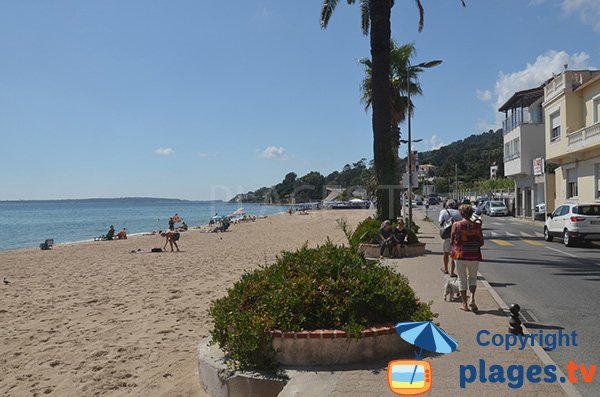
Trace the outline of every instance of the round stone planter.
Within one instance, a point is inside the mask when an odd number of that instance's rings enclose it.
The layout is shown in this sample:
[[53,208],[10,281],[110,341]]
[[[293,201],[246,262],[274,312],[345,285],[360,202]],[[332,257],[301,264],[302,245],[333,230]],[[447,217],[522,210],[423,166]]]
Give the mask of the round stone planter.
[[[400,257],[413,257],[423,255],[425,252],[426,243],[414,243],[401,247],[400,253]],[[368,258],[379,258],[380,248],[378,244],[359,244],[359,250]]]
[[413,347],[398,336],[393,325],[376,327],[362,331],[360,337],[353,337],[340,330],[319,330],[296,332],[271,331],[277,361],[286,366],[316,366],[361,363],[370,362],[383,359],[397,358],[412,354]]

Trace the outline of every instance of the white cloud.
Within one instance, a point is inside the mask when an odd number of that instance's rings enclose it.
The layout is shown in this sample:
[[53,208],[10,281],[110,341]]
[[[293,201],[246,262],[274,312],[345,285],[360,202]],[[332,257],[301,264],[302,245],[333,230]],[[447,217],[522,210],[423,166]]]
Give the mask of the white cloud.
[[285,148],[281,147],[274,146],[270,146],[265,149],[259,154],[259,157],[265,159],[281,159],[285,158],[285,154],[286,152]]
[[430,139],[429,138],[430,149],[433,150],[439,149],[441,147],[445,145],[446,144],[442,143],[437,135],[432,135]]
[[489,101],[493,109],[494,121],[482,120],[478,120],[477,127],[479,131],[486,131],[490,129],[497,129],[501,126],[502,114],[497,111],[515,92],[539,86],[548,79],[564,70],[564,65],[568,65],[569,69],[595,69],[587,63],[590,57],[586,52],[575,53],[571,55],[564,51],[549,50],[536,58],[535,62],[531,63],[527,63],[524,69],[507,73],[500,71],[493,92],[489,90],[477,90],[477,97],[482,100]]
[[170,156],[176,153],[175,152],[172,148],[159,148],[154,151],[154,153],[160,156]]
[[585,23],[591,25],[593,29],[600,32],[600,1],[596,0],[562,0],[561,9],[567,14],[578,13],[581,20]]
[[493,97],[493,93],[489,90],[481,90],[477,89],[476,91],[476,95],[478,99],[485,102],[490,101]]

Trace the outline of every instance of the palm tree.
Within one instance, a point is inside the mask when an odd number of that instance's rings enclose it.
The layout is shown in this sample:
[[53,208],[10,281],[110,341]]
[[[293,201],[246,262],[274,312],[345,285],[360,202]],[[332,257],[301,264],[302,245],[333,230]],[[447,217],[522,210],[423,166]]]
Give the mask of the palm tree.
[[[391,114],[391,137],[395,162],[396,180],[399,180],[401,173],[399,161],[398,152],[400,141],[400,130],[399,125],[406,120],[408,105],[412,113],[414,109],[412,101],[408,104],[407,87],[410,81],[410,96],[421,95],[422,91],[418,78],[423,69],[416,67],[410,67],[410,59],[416,55],[416,50],[414,44],[406,44],[398,47],[393,40],[390,43],[390,73],[389,77],[391,90],[390,94]],[[365,67],[365,77],[361,85],[361,89],[362,95],[361,100],[365,105],[365,112],[372,104],[372,62],[367,58],[359,60]]]
[[[399,182],[397,178],[393,150],[392,134],[390,128],[392,121],[390,94],[390,73],[391,9],[394,4],[394,0],[360,0],[361,18],[361,25],[363,33],[370,36],[372,71],[372,94],[371,98],[372,116],[374,161],[376,176],[379,187],[377,194],[378,215],[380,219],[394,219],[400,214],[399,197],[399,190],[395,189]],[[339,0],[323,0],[320,23],[322,27],[326,28]],[[422,30],[424,18],[424,10],[420,0],[415,0],[419,13],[419,21],[418,30]],[[348,4],[354,4],[356,0],[346,0]],[[389,189],[393,189],[394,194],[390,198]],[[465,0],[459,0],[464,4]]]

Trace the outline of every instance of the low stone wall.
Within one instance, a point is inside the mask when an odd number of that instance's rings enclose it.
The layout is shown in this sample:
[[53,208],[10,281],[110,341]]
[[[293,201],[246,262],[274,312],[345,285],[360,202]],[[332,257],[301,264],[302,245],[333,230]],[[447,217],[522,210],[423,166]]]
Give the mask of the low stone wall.
[[373,327],[362,332],[360,337],[353,337],[340,330],[322,330],[295,332],[272,331],[273,343],[277,361],[286,366],[316,366],[361,363],[388,358],[400,357],[412,354],[412,345],[405,342],[397,335],[394,326]]
[[252,371],[232,371],[228,368],[225,356],[221,350],[216,346],[210,344],[210,338],[205,338],[198,344],[198,370],[200,379],[200,383],[204,391],[211,397],[277,397],[289,379]]
[[[425,252],[426,243],[414,243],[416,244],[411,244],[400,247],[400,257],[413,257],[423,255]],[[360,244],[359,247],[360,251],[368,258],[379,258],[380,250],[380,246],[377,244]],[[387,250],[383,253],[387,254]]]

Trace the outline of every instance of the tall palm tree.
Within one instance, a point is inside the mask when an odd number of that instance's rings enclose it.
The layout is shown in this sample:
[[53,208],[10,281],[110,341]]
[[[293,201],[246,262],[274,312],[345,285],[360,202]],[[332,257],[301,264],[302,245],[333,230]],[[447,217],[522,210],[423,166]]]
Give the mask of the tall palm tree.
[[[390,130],[392,123],[390,85],[389,75],[390,73],[391,9],[394,4],[394,0],[360,0],[361,18],[361,25],[363,33],[370,36],[372,71],[372,97],[371,101],[372,113],[374,165],[379,186],[377,197],[378,216],[382,219],[393,219],[400,214],[399,197],[399,190],[395,189],[399,182],[395,174],[392,134]],[[323,0],[320,23],[323,28],[327,27],[331,16],[340,0]],[[424,10],[420,0],[415,0],[419,13],[419,21],[418,30],[422,30],[424,18]],[[349,4],[354,4],[356,0],[345,0]],[[389,189],[393,189],[393,193],[391,198]],[[465,0],[459,0],[464,4]]]
[[[406,44],[398,47],[393,40],[390,43],[390,73],[389,77],[390,83],[391,125],[391,137],[395,164],[396,180],[400,179],[401,172],[400,168],[398,152],[400,142],[400,130],[399,125],[406,120],[408,107],[409,107],[412,114],[414,107],[412,101],[408,104],[407,88],[410,81],[410,96],[421,95],[422,91],[418,78],[423,69],[416,67],[410,67],[410,59],[416,55],[416,50],[414,44]],[[361,100],[365,105],[365,110],[372,106],[372,62],[369,58],[364,58],[359,61],[365,66],[365,77],[361,85]]]

